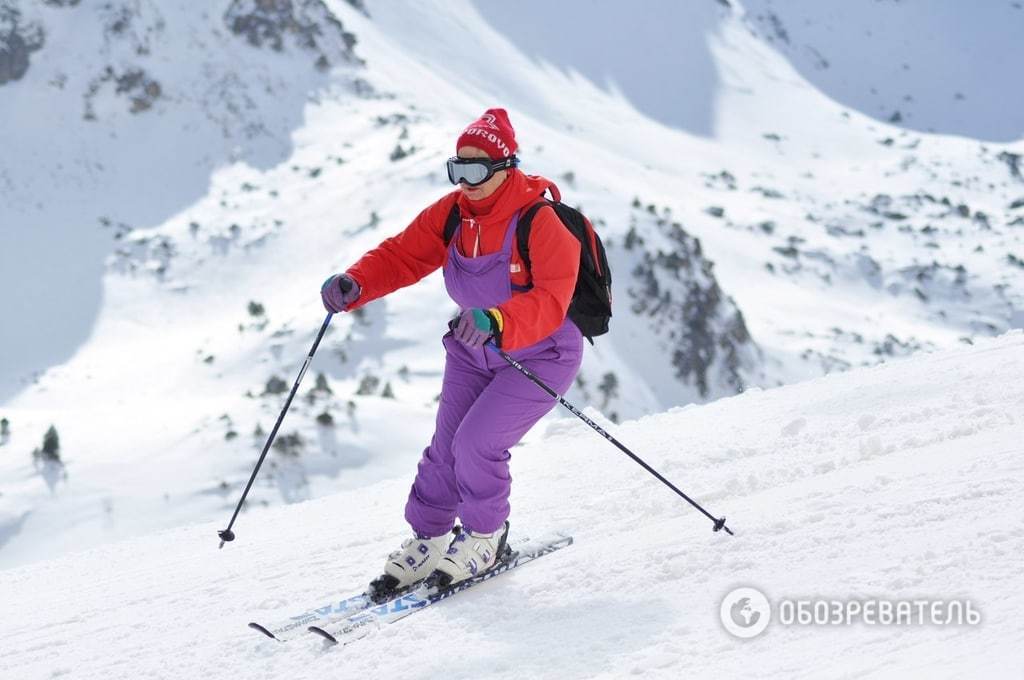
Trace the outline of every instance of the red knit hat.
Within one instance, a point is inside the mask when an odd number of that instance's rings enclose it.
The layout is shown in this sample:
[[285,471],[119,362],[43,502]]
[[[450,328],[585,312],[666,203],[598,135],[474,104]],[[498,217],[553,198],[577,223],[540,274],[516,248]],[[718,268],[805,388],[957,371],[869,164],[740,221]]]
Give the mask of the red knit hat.
[[460,135],[456,144],[456,149],[466,146],[473,146],[484,150],[491,160],[498,160],[515,154],[517,147],[514,130],[511,125],[506,110],[499,108],[493,108],[487,110],[481,117],[469,125]]

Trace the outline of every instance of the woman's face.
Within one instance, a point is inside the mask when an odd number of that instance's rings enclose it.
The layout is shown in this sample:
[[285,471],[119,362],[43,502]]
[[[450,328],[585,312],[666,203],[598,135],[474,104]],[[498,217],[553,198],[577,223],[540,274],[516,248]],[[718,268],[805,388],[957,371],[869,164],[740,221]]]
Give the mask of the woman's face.
[[[491,178],[482,184],[474,187],[460,182],[459,186],[465,196],[471,200],[480,200],[491,196],[507,177],[507,170],[501,170],[496,172]],[[488,158],[487,152],[479,148],[470,146],[464,146],[457,149],[457,156],[464,159],[477,158]]]

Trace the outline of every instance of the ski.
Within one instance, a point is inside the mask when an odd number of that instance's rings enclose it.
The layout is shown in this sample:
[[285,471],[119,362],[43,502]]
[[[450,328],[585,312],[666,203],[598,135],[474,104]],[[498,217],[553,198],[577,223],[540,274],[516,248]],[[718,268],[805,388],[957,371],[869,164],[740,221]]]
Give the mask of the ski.
[[248,623],[248,627],[253,629],[272,639],[283,642],[296,638],[304,634],[309,626],[317,623],[323,624],[345,618],[375,605],[372,601],[364,592],[349,598],[327,602],[319,606],[309,608],[302,612],[270,624],[263,624],[254,621]]
[[[383,602],[375,602],[364,592],[339,600],[325,600],[322,604],[308,608],[288,617],[272,623],[249,622],[247,626],[267,637],[283,643],[304,635],[310,625],[323,625],[349,617],[371,607],[380,606],[410,592],[420,584],[417,583],[400,590]],[[523,542],[529,539],[517,539],[513,546]]]
[[[313,607],[275,623],[266,625],[254,621],[248,623],[248,627],[253,629],[272,639],[283,643],[303,635],[310,624],[324,624],[343,619],[371,607],[383,604],[383,602],[376,602],[365,592],[342,600],[334,600],[317,607]],[[397,591],[384,602],[408,593],[420,584],[416,583]]]
[[572,536],[560,536],[554,539],[528,544],[517,549],[491,569],[477,576],[443,589],[423,584],[411,591],[378,605],[371,604],[355,612],[334,621],[319,621],[308,626],[308,630],[331,643],[344,645],[366,636],[384,626],[400,620],[418,611],[538,558],[572,544]]

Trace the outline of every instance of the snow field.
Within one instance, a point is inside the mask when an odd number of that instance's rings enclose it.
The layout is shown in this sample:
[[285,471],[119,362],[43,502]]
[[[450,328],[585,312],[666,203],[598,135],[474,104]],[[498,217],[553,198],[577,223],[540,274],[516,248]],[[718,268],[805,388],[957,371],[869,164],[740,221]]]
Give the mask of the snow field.
[[[611,433],[717,515],[726,515],[736,537],[711,532],[711,523],[575,419],[555,421],[537,439],[513,450],[513,531],[520,536],[556,529],[573,533],[576,544],[344,648],[332,648],[313,638],[281,645],[244,627],[248,619],[271,619],[357,592],[406,532],[401,514],[409,480],[394,480],[287,507],[248,511],[236,523],[237,541],[217,551],[216,524],[193,525],[1,572],[0,670],[6,678],[271,678],[320,675],[359,678],[389,676],[401,662],[408,677],[516,677],[615,678],[638,674],[655,677],[749,677],[752,667],[760,677],[980,677],[1019,669],[1024,607],[1024,518],[1017,501],[1024,488],[1024,334],[1016,332],[977,345],[726,399],[705,406],[680,408],[613,427]],[[732,638],[719,624],[717,612],[722,596],[738,584],[758,587],[770,597],[891,598],[968,598],[983,614],[980,626],[802,628],[774,625],[750,642]]]

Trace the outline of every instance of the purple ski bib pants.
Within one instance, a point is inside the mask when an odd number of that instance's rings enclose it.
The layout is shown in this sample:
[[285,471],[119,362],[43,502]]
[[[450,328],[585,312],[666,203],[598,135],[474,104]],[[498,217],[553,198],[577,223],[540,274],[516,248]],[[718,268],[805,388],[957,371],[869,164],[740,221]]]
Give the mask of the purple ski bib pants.
[[[405,518],[419,535],[433,537],[450,532],[457,516],[465,527],[481,534],[499,529],[510,514],[509,451],[537,421],[558,403],[489,348],[470,349],[447,333],[442,340],[447,355],[434,435],[419,463],[405,510]],[[512,297],[510,270],[513,243],[519,213],[511,219],[500,252],[471,258],[461,255],[456,247],[461,225],[452,239],[443,273],[448,294],[462,309],[495,307]],[[557,330],[535,344],[509,353],[558,393],[568,390],[582,362],[583,335],[568,317]]]

